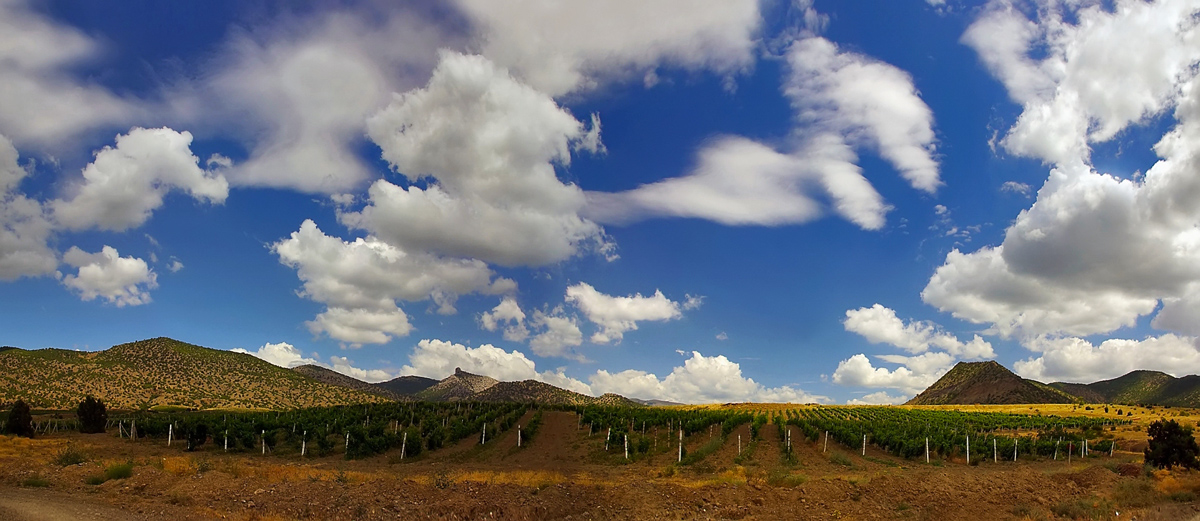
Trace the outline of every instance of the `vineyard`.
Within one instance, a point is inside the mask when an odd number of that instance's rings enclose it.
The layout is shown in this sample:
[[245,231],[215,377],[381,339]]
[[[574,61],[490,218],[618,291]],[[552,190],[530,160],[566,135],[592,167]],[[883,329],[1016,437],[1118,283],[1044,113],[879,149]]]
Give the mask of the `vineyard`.
[[[757,442],[768,424],[774,425],[784,457],[791,457],[793,443],[805,441],[827,451],[830,445],[865,452],[869,446],[900,458],[923,461],[931,459],[975,461],[1026,458],[1064,458],[1096,452],[1108,454],[1116,448],[1109,431],[1130,423],[1128,419],[878,407],[806,407],[769,411],[755,411],[715,408],[658,408],[595,406],[550,406],[524,403],[451,402],[402,402],[302,409],[276,412],[141,412],[110,415],[107,431],[120,438],[155,439],[184,450],[220,450],[224,452],[315,457],[338,455],[350,460],[390,453],[399,459],[412,458],[471,437],[483,444],[518,426],[523,447],[533,443],[545,409],[573,413],[581,436],[603,441],[602,462],[631,463],[668,452],[683,466],[698,462],[721,447],[738,427],[748,425],[749,437],[738,444]],[[34,422],[35,433],[50,434],[79,428],[75,418],[49,418]],[[702,438],[704,443],[683,443]]]

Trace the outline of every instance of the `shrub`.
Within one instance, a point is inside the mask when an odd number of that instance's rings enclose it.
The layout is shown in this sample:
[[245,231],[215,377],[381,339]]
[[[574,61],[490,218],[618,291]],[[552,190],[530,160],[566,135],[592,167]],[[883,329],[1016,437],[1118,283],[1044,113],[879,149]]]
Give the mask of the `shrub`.
[[1146,463],[1162,468],[1169,469],[1176,465],[1182,466],[1186,468],[1200,468],[1200,461],[1196,461],[1200,450],[1192,434],[1192,428],[1182,426],[1175,420],[1159,420],[1150,424],[1148,430],[1149,444],[1144,453]]
[[85,454],[77,449],[69,445],[58,453],[54,459],[54,463],[62,467],[70,466],[80,464],[85,462],[88,460]]
[[9,413],[5,428],[6,433],[18,435],[32,438],[34,434],[31,413],[29,406],[22,400],[18,399],[13,405]]
[[50,482],[45,478],[39,475],[32,475],[22,481],[21,485],[25,487],[29,487],[44,488],[50,486]]
[[105,469],[104,476],[107,480],[121,479],[125,479],[132,476],[133,466],[132,462],[126,462],[128,463],[123,463],[111,465]]
[[77,415],[79,422],[79,431],[82,433],[104,433],[107,422],[107,413],[105,404],[89,394],[79,405],[77,409]]

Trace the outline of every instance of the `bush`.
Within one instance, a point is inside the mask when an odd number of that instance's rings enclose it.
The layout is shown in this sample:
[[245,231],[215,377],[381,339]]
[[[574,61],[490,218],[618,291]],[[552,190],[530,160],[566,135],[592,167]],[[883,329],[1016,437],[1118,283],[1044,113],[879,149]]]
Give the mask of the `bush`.
[[77,409],[77,416],[79,420],[79,429],[81,433],[104,433],[107,422],[107,416],[106,407],[104,403],[89,394],[79,405]]
[[1150,424],[1148,429],[1149,445],[1144,452],[1145,462],[1160,468],[1169,469],[1176,465],[1182,466],[1186,468],[1200,468],[1200,463],[1197,459],[1200,449],[1192,434],[1192,428],[1182,426],[1175,420],[1159,420]]
[[18,399],[13,405],[9,413],[5,428],[6,433],[33,438],[34,433],[31,412],[29,406],[22,400]]
[[130,461],[126,463],[116,464],[110,466],[105,469],[104,477],[109,480],[120,479],[125,479],[131,477],[133,473],[133,465]]
[[80,464],[85,462],[88,460],[85,454],[72,446],[68,446],[57,454],[54,460],[54,463],[62,467],[70,466]]

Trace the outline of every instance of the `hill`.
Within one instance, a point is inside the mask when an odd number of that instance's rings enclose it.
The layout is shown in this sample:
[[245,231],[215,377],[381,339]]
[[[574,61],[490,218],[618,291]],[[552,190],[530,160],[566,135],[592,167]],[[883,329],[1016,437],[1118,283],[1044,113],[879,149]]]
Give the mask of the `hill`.
[[156,338],[115,346],[105,351],[83,352],[55,349],[12,349],[0,351],[0,403],[9,403],[21,397],[36,408],[61,409],[74,408],[88,394],[98,397],[112,408],[128,409],[167,405],[195,408],[250,408],[281,409],[385,401],[381,396],[318,381],[297,372],[275,366],[251,355],[201,347],[166,338]]
[[593,403],[596,398],[557,387],[543,382],[532,380],[525,380],[516,382],[500,382],[472,396],[472,400],[492,402],[533,402],[556,405],[584,405]]
[[464,372],[460,368],[456,368],[454,373],[436,384],[421,391],[415,395],[418,399],[430,401],[454,401],[474,399],[474,396],[499,383],[496,379]]
[[385,389],[320,366],[310,364],[294,367],[292,370],[305,376],[326,384],[338,386],[376,395],[389,400],[411,400],[411,397],[406,397]]
[[1078,397],[1047,385],[1021,378],[995,361],[985,362],[960,362],[935,383],[909,401],[906,405],[988,404],[1047,403],[1070,403],[1080,401]]
[[391,392],[400,395],[414,395],[438,383],[438,380],[419,376],[401,376],[388,381],[372,384],[374,386]]
[[1162,372],[1137,370],[1117,378],[1088,384],[1066,383],[1057,382],[1050,385],[1081,397],[1093,403],[1109,403],[1200,407],[1200,376],[1192,375],[1177,378]]

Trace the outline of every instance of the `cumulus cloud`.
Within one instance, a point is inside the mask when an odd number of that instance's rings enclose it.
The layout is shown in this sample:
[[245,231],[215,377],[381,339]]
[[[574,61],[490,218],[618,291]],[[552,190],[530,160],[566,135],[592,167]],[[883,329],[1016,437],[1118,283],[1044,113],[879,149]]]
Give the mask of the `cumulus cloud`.
[[546,95],[513,79],[507,71],[480,57],[445,51],[427,86],[396,96],[390,105],[368,120],[368,136],[382,148],[383,159],[412,183],[428,182],[426,189],[416,185],[402,187],[382,179],[369,189],[369,204],[359,212],[341,213],[342,223],[365,230],[401,248],[477,259],[508,266],[549,264],[569,258],[585,247],[604,249],[605,241],[601,227],[577,215],[584,202],[583,191],[558,179],[554,165],[568,165],[573,143],[579,143],[587,134],[585,126]]
[[62,275],[60,279],[63,285],[79,294],[80,298],[85,301],[101,298],[118,307],[143,305],[151,301],[149,290],[157,288],[157,274],[152,271],[144,260],[130,256],[122,258],[116,249],[106,245],[98,253],[88,253],[74,246],[64,253],[63,262],[77,269],[77,273]]
[[486,0],[458,0],[458,4],[481,30],[483,55],[512,70],[527,83],[554,96],[590,88],[612,79],[641,78],[661,66],[713,71],[719,74],[734,74],[752,66],[762,19],[757,0],[675,0],[652,2],[628,0],[598,4],[583,2],[552,3],[528,0],[502,4]]
[[561,306],[547,312],[542,310],[534,310],[530,323],[533,328],[541,331],[530,339],[529,344],[535,354],[547,357],[565,357],[582,359],[582,357],[569,348],[581,345],[583,340],[583,335],[575,317],[565,315]]
[[58,199],[50,203],[56,221],[67,229],[78,230],[93,228],[116,231],[122,231],[140,226],[150,218],[152,212],[162,206],[164,196],[172,189],[184,190],[195,199],[217,204],[223,203],[228,195],[228,183],[220,173],[202,169],[190,149],[192,135],[188,132],[177,132],[168,128],[147,129],[135,127],[126,134],[117,136],[115,147],[105,147],[96,154],[95,160],[84,169],[82,181],[69,189],[71,196],[67,199]]
[[47,244],[54,229],[41,203],[27,197],[19,191],[21,183],[27,176],[27,171],[18,165],[18,151],[5,136],[0,135],[0,280],[6,281],[28,276],[35,277],[53,273],[58,264],[57,255]]
[[1032,187],[1026,183],[1011,181],[1006,181],[1000,187],[1001,192],[1017,194],[1023,197],[1031,197],[1033,193]]
[[707,356],[693,351],[683,366],[675,367],[670,374],[661,379],[652,373],[632,369],[613,373],[603,370],[598,371],[588,379],[595,394],[610,392],[643,399],[660,399],[684,403],[761,402],[776,402],[803,403],[828,401],[825,397],[813,395],[791,386],[769,388],[743,375],[739,364],[731,361],[723,355]]
[[142,111],[137,106],[89,80],[78,78],[72,74],[72,69],[92,61],[102,53],[102,44],[79,30],[53,21],[41,14],[40,9],[23,0],[0,1],[0,34],[4,35],[4,45],[0,47],[0,93],[0,132],[20,144],[46,149],[55,149],[71,144],[79,134],[97,127],[127,121]]
[[285,342],[278,343],[267,343],[254,351],[238,348],[231,349],[232,352],[247,354],[254,356],[275,365],[286,368],[292,368],[303,365],[317,365],[356,379],[368,382],[380,382],[392,379],[394,377],[390,372],[380,369],[364,369],[354,366],[353,362],[346,357],[330,356],[330,363],[323,363],[314,358],[305,358],[299,348]]
[[241,142],[250,156],[227,173],[231,183],[240,186],[268,186],[324,194],[336,194],[356,190],[379,175],[360,156],[368,116],[387,104],[391,92],[415,87],[425,80],[436,61],[436,49],[464,45],[466,37],[435,21],[419,5],[404,3],[384,6],[339,6],[304,15],[292,10],[276,18],[279,22],[232,32],[210,61],[199,80],[170,86],[167,101],[178,121],[208,132],[219,132]]
[[[1024,110],[1003,142],[1012,153],[1040,158],[1053,166],[1032,207],[1020,213],[1006,232],[1003,243],[968,253],[952,250],[921,293],[925,301],[960,318],[990,326],[993,332],[1026,340],[1043,336],[1084,336],[1136,325],[1139,317],[1153,313],[1162,301],[1162,318],[1153,320],[1154,326],[1192,333],[1183,318],[1189,315],[1192,289],[1200,279],[1200,234],[1193,225],[1200,216],[1200,183],[1194,175],[1200,168],[1200,81],[1195,78],[1200,57],[1200,31],[1194,21],[1200,7],[1186,2],[1119,2],[1109,11],[1096,4],[1055,4],[1043,6],[1032,19],[1006,3],[993,3],[964,36]],[[1153,147],[1159,159],[1143,176],[1100,173],[1090,163],[1090,144],[1110,140],[1122,130],[1173,109],[1174,125]]]
[[885,391],[866,394],[860,398],[847,400],[847,405],[897,405],[905,403],[910,398],[902,395],[894,396],[889,394]]
[[654,295],[648,297],[637,294],[629,296],[612,296],[601,293],[589,284],[582,282],[566,288],[566,300],[579,308],[586,318],[601,328],[590,337],[592,343],[603,344],[621,341],[625,332],[637,329],[637,321],[666,321],[682,317],[680,304],[666,298],[661,291],[656,290]]
[[776,147],[738,136],[720,136],[699,150],[697,164],[686,176],[670,178],[620,193],[588,192],[588,215],[601,222],[620,224],[656,216],[703,218],[729,225],[776,225],[806,223],[825,213],[820,199],[828,198],[835,213],[865,229],[880,229],[890,208],[863,175],[858,163],[857,147],[874,150],[891,163],[914,188],[933,194],[941,184],[935,152],[932,112],[920,98],[908,74],[895,67],[860,54],[843,51],[827,39],[809,35],[792,43],[786,55],[789,71],[783,89],[795,112],[795,126],[784,147]]
[[937,325],[931,322],[913,321],[906,323],[898,318],[894,310],[877,303],[871,307],[848,310],[843,324],[846,330],[861,335],[873,343],[886,343],[911,353],[923,353],[932,348],[943,350],[950,355],[967,359],[992,358],[995,354],[990,344],[977,335],[969,342],[962,342],[953,335],[941,330]]
[[1023,377],[1046,382],[1061,381],[1088,383],[1117,377],[1138,369],[1161,371],[1178,376],[1200,373],[1200,353],[1196,338],[1166,334],[1139,340],[1113,338],[1105,340],[1098,345],[1077,337],[1049,338],[1038,338],[1026,343],[1026,347],[1038,353],[1038,356],[1019,361],[1014,364],[1015,371]]
[[274,243],[271,248],[283,264],[295,269],[304,286],[302,296],[327,305],[328,309],[309,324],[311,330],[351,344],[386,343],[394,336],[405,336],[411,329],[406,316],[396,302],[431,300],[441,313],[454,313],[456,296],[468,293],[501,294],[515,290],[515,283],[509,279],[493,278],[493,272],[482,261],[439,257],[425,253],[410,253],[372,237],[358,238],[351,242],[326,235],[312,220],[307,220],[290,237]]
[[521,309],[515,298],[507,296],[502,299],[500,303],[490,311],[482,313],[479,317],[481,327],[488,331],[496,331],[503,326],[503,336],[507,341],[522,342],[528,337],[529,331],[525,324],[526,315]]
[[865,354],[856,354],[845,360],[841,361],[832,376],[833,381],[841,385],[874,388],[886,388],[897,389],[910,395],[918,393],[926,388],[947,372],[953,359],[944,353],[927,353],[921,357],[929,355],[941,355],[946,364],[933,372],[919,373],[905,366],[890,369],[874,366]]

